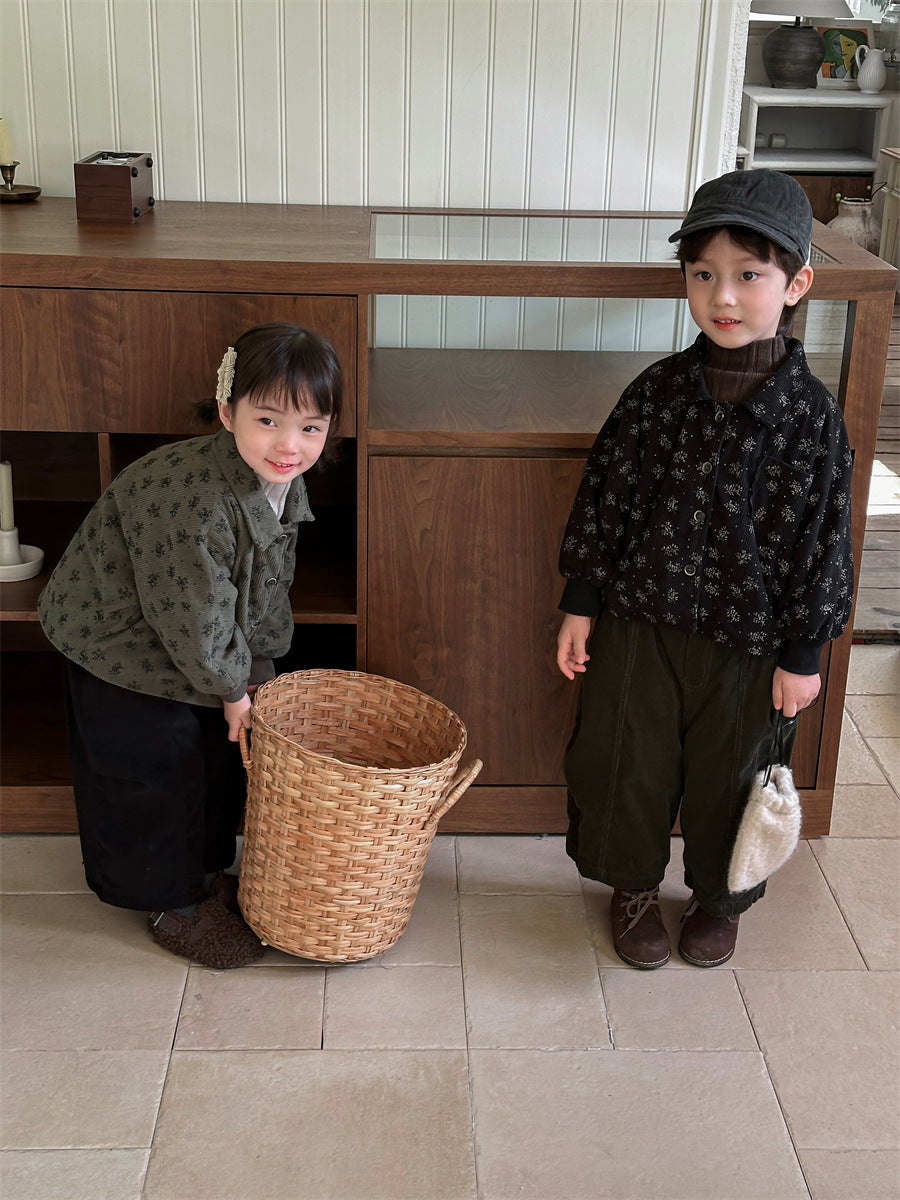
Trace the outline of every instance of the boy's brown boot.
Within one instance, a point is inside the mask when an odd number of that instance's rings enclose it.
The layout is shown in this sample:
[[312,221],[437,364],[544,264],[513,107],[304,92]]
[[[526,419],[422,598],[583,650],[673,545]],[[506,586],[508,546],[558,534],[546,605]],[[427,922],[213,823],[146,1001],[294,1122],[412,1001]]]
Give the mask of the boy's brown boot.
[[697,899],[693,897],[682,917],[682,927],[678,948],[680,955],[685,961],[700,967],[713,967],[728,961],[734,953],[737,938],[739,915],[714,917],[701,908]]
[[631,891],[615,889],[611,899],[610,912],[613,944],[618,956],[629,965],[642,969],[656,969],[666,964],[671,956],[669,937],[662,920],[658,902],[659,888]]

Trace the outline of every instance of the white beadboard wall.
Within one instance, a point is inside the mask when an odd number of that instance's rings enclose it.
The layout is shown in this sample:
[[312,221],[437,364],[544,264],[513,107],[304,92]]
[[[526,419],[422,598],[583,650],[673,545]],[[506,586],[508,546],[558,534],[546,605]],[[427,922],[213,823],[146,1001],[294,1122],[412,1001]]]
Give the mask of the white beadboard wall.
[[[157,198],[184,200],[551,209],[683,210],[698,182],[730,168],[734,160],[749,0],[0,0],[0,112],[6,116],[20,180],[39,184],[48,195],[73,195],[73,161],[103,148],[153,152]],[[514,345],[667,349],[683,340],[686,322],[679,306],[660,302],[507,300],[462,302],[394,297],[379,308],[378,335],[383,344]]]

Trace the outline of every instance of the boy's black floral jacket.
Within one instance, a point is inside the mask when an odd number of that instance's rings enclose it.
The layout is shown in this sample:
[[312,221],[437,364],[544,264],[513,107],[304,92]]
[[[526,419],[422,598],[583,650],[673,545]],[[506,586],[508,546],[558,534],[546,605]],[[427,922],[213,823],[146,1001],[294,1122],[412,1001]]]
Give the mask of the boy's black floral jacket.
[[288,593],[295,569],[297,522],[313,520],[302,477],[290,486],[281,521],[276,517],[253,470],[240,457],[230,431],[216,433],[161,447],[124,469],[92,508],[39,597],[38,612],[46,636],[63,654],[99,678],[137,692],[209,707],[242,697],[251,678],[251,660],[285,655],[294,629]]
[[567,526],[560,554],[560,571],[568,580],[560,606],[565,612],[594,617],[603,605],[622,618],[642,619],[709,636],[718,642],[754,655],[774,654],[783,669],[804,675],[818,672],[821,647],[844,629],[852,606],[853,576],[850,522],[852,458],[842,412],[823,384],[810,374],[802,344],[787,337],[788,358],[754,395],[738,405],[712,400],[702,370],[706,340],[701,333],[694,345],[651,366],[629,386],[595,440]]

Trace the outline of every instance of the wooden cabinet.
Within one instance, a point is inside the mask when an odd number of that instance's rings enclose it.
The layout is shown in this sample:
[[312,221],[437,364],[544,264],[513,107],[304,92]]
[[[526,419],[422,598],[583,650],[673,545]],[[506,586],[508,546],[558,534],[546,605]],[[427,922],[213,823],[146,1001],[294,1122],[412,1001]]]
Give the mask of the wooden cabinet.
[[345,435],[355,436],[355,405],[356,298],[155,291],[8,287],[3,294],[2,378],[6,381],[3,423],[9,429],[87,430],[129,433],[197,433],[191,407],[194,401],[214,394],[217,370],[226,347],[251,326],[273,321],[288,321],[317,329],[332,341],[347,375]]
[[[557,561],[560,538],[583,467],[583,457],[467,457],[426,455],[411,457],[373,456],[369,468],[369,585],[368,666],[373,672],[401,679],[441,699],[462,717],[469,732],[469,751],[486,764],[467,807],[475,814],[484,803],[491,805],[491,788],[562,788],[562,753],[572,728],[576,692],[555,667],[555,650],[560,589]],[[550,796],[558,813],[562,797]]]
[[[502,227],[547,232],[536,258],[472,259],[472,244],[492,247],[492,238],[469,239],[459,257],[403,258],[403,243],[379,258],[371,209],[289,206],[163,203],[133,228],[77,225],[73,201],[42,197],[39,204],[2,209],[2,363],[5,437],[2,457],[13,460],[16,514],[22,540],[44,548],[47,571],[37,579],[2,587],[3,829],[51,833],[75,828],[65,743],[61,662],[40,634],[34,606],[45,579],[90,505],[121,467],[160,443],[194,433],[190,403],[211,393],[223,348],[253,323],[287,319],[318,328],[333,341],[344,366],[348,400],[341,459],[309,480],[316,522],[301,541],[294,590],[295,646],[283,666],[355,666],[403,679],[449,703],[467,723],[471,751],[485,760],[482,777],[445,819],[444,829],[553,832],[565,827],[565,791],[560,770],[578,691],[555,670],[559,538],[592,440],[626,384],[662,352],[657,337],[685,344],[672,304],[683,297],[683,279],[664,236],[679,214],[594,214],[558,248],[566,214],[501,214]],[[842,302],[847,328],[824,374],[840,396],[854,450],[854,545],[861,552],[896,277],[892,268],[822,226],[816,226],[813,299]],[[578,319],[589,308],[601,319],[579,349],[381,348],[374,345],[374,304],[380,296],[488,298],[507,310],[514,298],[537,297],[537,307],[571,299]],[[804,720],[796,762],[808,836],[828,832],[851,637],[849,631],[830,648],[821,703]],[[603,348],[644,320],[632,350]],[[438,242],[451,247],[459,215],[433,214],[454,226]],[[469,214],[480,227],[492,216]]]

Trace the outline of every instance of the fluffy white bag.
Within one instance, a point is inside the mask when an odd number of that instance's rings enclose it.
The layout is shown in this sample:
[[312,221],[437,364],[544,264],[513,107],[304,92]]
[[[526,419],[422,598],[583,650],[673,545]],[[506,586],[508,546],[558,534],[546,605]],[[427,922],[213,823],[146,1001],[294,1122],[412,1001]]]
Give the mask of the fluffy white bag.
[[[756,775],[737,833],[727,876],[727,885],[731,893],[743,892],[761,883],[784,864],[792,855],[799,841],[801,826],[801,806],[790,768],[785,765],[771,765]],[[776,726],[776,739],[780,736],[780,714]]]

